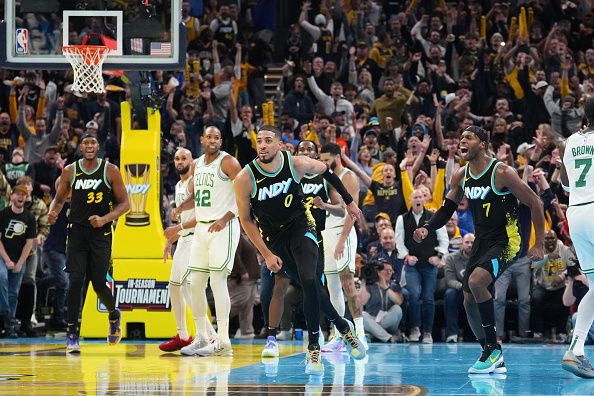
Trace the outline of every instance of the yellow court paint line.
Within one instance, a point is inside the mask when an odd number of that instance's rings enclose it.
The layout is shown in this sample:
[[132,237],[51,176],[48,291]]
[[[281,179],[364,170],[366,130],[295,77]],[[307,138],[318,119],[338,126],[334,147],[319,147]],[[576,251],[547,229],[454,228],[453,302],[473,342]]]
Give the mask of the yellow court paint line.
[[[206,358],[181,356],[177,353],[164,353],[158,349],[157,344],[121,344],[113,347],[103,344],[86,344],[82,342],[80,355],[66,354],[63,344],[0,344],[0,379],[3,395],[20,394],[40,395],[69,394],[85,392],[87,394],[99,394],[123,392],[153,394],[200,391],[221,384],[234,388],[238,385],[226,383],[230,370],[260,363],[263,345],[234,345],[234,357],[216,357]],[[304,345],[282,345],[280,349],[282,358],[304,351]]]

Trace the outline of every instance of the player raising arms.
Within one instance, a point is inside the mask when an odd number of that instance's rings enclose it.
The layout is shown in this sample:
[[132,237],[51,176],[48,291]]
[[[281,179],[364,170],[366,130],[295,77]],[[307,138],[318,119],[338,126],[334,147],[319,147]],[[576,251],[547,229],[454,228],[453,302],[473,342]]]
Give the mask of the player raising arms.
[[429,230],[435,231],[446,224],[464,197],[468,199],[475,225],[475,240],[464,276],[464,302],[469,323],[475,335],[483,348],[483,354],[468,371],[472,374],[497,373],[506,373],[506,369],[501,348],[496,339],[493,297],[490,289],[493,283],[514,259],[521,247],[518,218],[518,199],[530,208],[536,239],[534,246],[529,252],[529,256],[533,261],[543,259],[544,225],[544,215],[542,201],[519,176],[514,169],[487,155],[489,140],[488,132],[478,126],[470,126],[463,131],[459,144],[461,158],[469,162],[453,175],[451,181],[451,189],[447,195],[442,206],[429,222],[415,230],[414,237],[418,244],[428,235]]

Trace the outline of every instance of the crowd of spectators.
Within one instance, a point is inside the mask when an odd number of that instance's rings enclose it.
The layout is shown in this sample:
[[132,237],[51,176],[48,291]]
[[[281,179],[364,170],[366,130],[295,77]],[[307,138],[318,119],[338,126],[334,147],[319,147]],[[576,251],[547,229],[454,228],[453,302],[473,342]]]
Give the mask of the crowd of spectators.
[[[446,227],[437,234],[430,252],[411,248],[407,227],[440,206],[453,172],[463,165],[457,155],[460,132],[472,124],[490,131],[490,154],[516,169],[543,201],[546,221],[545,261],[532,263],[524,255],[534,240],[529,211],[520,209],[523,248],[516,262],[495,286],[498,338],[522,340],[528,336],[565,342],[568,319],[574,311],[579,287],[587,287],[572,249],[565,213],[569,196],[560,188],[558,144],[585,125],[582,103],[594,90],[594,14],[588,0],[440,1],[323,0],[288,3],[281,19],[273,1],[205,1],[201,9],[196,2],[183,0],[182,17],[188,28],[186,70],[152,72],[152,87],[166,99],[161,108],[163,220],[169,223],[168,204],[177,179],[171,159],[176,147],[187,147],[195,157],[201,155],[200,138],[205,126],[214,125],[223,131],[224,149],[237,157],[243,166],[255,157],[255,130],[265,117],[265,82],[272,65],[282,67],[281,99],[277,101],[275,123],[282,128],[284,149],[292,151],[299,140],[308,139],[320,144],[335,143],[342,147],[344,165],[354,170],[360,181],[360,203],[367,222],[358,225],[360,296],[364,305],[366,329],[378,341],[419,341],[473,339],[462,322],[461,280],[473,239],[474,226],[467,202],[463,202]],[[12,187],[30,180],[29,201],[38,208],[35,256],[40,265],[22,271],[36,276],[25,277],[21,291],[22,306],[43,300],[35,284],[53,285],[56,289],[51,325],[62,326],[64,278],[53,260],[63,260],[63,224],[47,229],[47,207],[61,169],[77,158],[77,142],[84,130],[99,133],[102,154],[117,165],[122,128],[119,101],[130,100],[130,87],[118,79],[109,79],[108,94],[86,95],[72,90],[72,73],[0,71],[0,162],[0,205],[9,205]],[[257,304],[253,291],[256,271],[235,274],[232,282],[250,281],[246,291]],[[29,308],[19,316],[21,333],[34,334]],[[253,331],[251,324],[242,323],[241,333]],[[5,315],[5,330],[15,319]],[[5,335],[16,336],[18,331],[5,331]],[[169,84],[173,76],[180,84]]]

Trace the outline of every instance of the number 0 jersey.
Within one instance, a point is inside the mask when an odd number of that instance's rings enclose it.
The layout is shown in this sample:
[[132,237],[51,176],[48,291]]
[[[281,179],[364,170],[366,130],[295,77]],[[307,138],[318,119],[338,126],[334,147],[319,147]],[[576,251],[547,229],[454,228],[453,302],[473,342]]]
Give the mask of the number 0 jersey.
[[[258,164],[256,159],[249,163],[246,167],[251,178],[253,187],[250,201],[253,214],[262,236],[266,239],[266,237],[275,236],[286,226],[301,216],[306,216],[306,210],[303,202],[304,196],[300,183],[294,173],[291,154],[281,150],[281,165],[277,172],[269,173],[263,170]],[[315,222],[310,213],[308,219],[311,226],[311,231],[315,231]]]
[[493,159],[480,175],[473,175],[467,163],[465,167],[465,173],[462,185],[465,196],[468,200],[470,209],[473,216],[477,239],[496,241],[501,241],[509,245],[503,255],[506,260],[512,260],[520,250],[521,244],[521,239],[519,231],[519,214],[517,198],[509,191],[498,191],[495,186],[495,178],[496,170],[502,163]]
[[233,181],[222,171],[221,166],[222,160],[229,154],[221,150],[218,155],[210,164],[205,164],[205,154],[194,161],[194,178],[193,176],[195,211],[196,219],[200,222],[208,222],[215,221],[222,217],[229,211],[237,215],[237,209],[233,187]]
[[[97,166],[93,170],[89,171],[85,170],[82,165],[82,159],[73,163],[73,174],[70,185],[72,191],[71,204],[69,215],[69,222],[88,227],[92,227],[88,219],[92,215],[103,216],[107,214],[111,211],[113,195],[111,186],[107,179],[108,161],[99,158]],[[105,228],[110,227],[111,223],[104,225]]]
[[569,181],[569,186],[571,190],[569,197],[569,206],[577,206],[592,203],[594,203],[594,172],[591,168],[594,157],[594,131],[587,131],[585,132],[578,132],[571,135],[567,140],[563,160]]

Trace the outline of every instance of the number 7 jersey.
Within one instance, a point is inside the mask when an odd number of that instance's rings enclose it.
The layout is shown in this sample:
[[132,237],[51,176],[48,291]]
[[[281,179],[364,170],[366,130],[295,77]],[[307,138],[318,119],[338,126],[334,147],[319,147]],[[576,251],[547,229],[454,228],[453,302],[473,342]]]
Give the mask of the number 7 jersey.
[[205,154],[194,161],[194,178],[193,176],[194,190],[195,214],[197,221],[205,223],[215,221],[223,217],[229,210],[237,216],[237,209],[233,187],[233,181],[225,174],[221,168],[222,160],[229,154],[221,150],[218,155],[214,160],[208,164],[205,163]]
[[563,160],[569,181],[570,192],[569,201],[569,206],[578,206],[591,203],[594,203],[594,171],[591,169],[594,158],[594,131],[580,132],[573,133],[567,140]]

